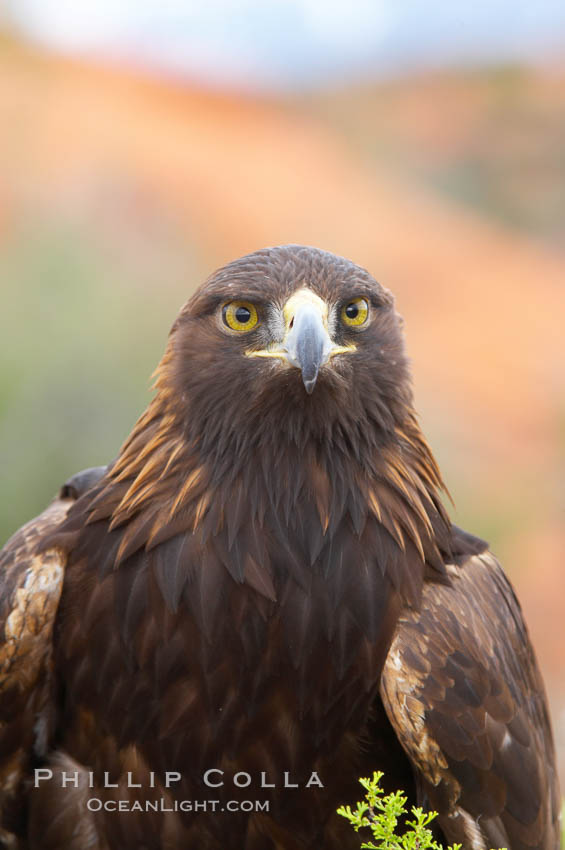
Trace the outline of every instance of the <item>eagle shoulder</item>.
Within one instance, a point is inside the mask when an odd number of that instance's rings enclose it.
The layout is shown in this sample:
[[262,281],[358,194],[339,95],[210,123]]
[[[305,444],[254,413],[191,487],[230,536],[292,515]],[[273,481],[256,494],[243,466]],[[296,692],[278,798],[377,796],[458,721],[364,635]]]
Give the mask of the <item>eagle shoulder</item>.
[[421,803],[440,812],[438,822],[450,844],[457,841],[474,850],[486,850],[490,847],[534,848],[552,850],[559,847],[559,798],[554,749],[543,684],[520,607],[512,586],[492,553],[487,552],[470,556],[464,563],[448,565],[451,585],[426,584],[420,611],[406,610],[401,617],[382,673],[381,694],[387,715],[416,772]]
[[93,482],[94,469],[74,476],[65,483],[57,496],[43,512],[20,528],[6,543],[0,553],[0,839],[4,846],[17,846],[14,833],[19,831],[21,787],[32,757],[45,755],[52,721],[50,703],[52,651],[52,633],[64,579],[66,556],[58,547],[41,550],[41,543],[65,519],[72,504]]

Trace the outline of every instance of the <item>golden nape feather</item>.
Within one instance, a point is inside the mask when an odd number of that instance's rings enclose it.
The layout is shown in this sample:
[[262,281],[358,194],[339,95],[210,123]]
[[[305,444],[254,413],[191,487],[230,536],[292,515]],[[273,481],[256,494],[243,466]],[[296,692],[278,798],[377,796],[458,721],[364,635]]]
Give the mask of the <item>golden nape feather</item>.
[[384,770],[387,790],[404,789],[410,804],[438,810],[436,838],[475,849],[558,850],[559,796],[551,729],[544,689],[518,603],[503,572],[483,541],[451,524],[444,506],[442,476],[417,422],[401,325],[392,296],[369,273],[348,261],[311,247],[266,248],[227,265],[210,277],[180,311],[156,374],[155,396],[110,466],[72,478],[55,504],[11,539],[3,553],[0,730],[3,844],[38,850],[355,850],[360,840],[335,809],[358,798],[358,777]]

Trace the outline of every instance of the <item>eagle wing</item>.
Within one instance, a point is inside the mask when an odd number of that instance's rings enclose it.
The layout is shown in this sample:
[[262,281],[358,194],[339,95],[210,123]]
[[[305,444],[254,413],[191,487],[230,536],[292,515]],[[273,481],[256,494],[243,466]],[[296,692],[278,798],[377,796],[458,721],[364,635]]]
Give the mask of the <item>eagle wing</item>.
[[463,566],[450,565],[451,585],[426,584],[421,611],[405,611],[400,621],[386,662],[381,683],[381,694],[386,712],[415,771],[421,803],[439,812],[438,822],[447,840],[477,850],[492,848],[555,850],[559,847],[559,796],[553,742],[544,688],[520,607],[511,585],[495,558],[489,552],[471,557]]
[[63,485],[57,498],[37,517],[26,524],[11,537],[0,552],[0,844],[9,847],[17,847],[15,833],[20,832],[23,816],[22,785],[33,758],[44,756],[52,722],[51,694],[52,632],[64,578],[65,557],[59,549],[52,549],[38,553],[37,548],[41,541],[61,523],[74,501],[103,474],[103,467],[79,473]]

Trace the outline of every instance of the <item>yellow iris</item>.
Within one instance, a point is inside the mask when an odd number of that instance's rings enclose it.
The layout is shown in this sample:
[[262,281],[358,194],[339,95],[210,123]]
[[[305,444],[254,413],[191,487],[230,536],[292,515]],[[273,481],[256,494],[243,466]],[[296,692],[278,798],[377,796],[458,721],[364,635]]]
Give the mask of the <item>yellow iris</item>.
[[251,302],[236,300],[225,304],[222,311],[223,322],[232,330],[239,332],[246,332],[251,330],[258,324],[258,316],[256,308]]
[[344,324],[351,326],[359,326],[365,323],[368,317],[369,311],[369,306],[366,299],[360,297],[354,299],[342,307],[341,314],[341,318]]

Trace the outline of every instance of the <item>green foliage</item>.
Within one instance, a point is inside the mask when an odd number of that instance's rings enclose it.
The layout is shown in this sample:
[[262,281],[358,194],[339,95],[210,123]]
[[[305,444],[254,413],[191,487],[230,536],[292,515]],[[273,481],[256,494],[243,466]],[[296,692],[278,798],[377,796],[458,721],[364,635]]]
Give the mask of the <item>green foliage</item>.
[[[435,841],[429,825],[437,816],[437,812],[424,812],[421,807],[412,807],[413,821],[404,818],[408,811],[406,807],[407,799],[403,792],[399,791],[386,795],[380,785],[383,773],[375,772],[372,779],[362,778],[359,781],[366,791],[365,800],[358,802],[354,812],[349,805],[338,808],[338,813],[347,819],[356,831],[362,828],[367,828],[371,830],[373,840],[361,844],[362,850],[443,850],[442,846]],[[448,850],[461,850],[462,844],[449,845]]]
[[[53,215],[53,223],[39,216],[12,226],[0,246],[0,286],[3,316],[0,344],[0,548],[16,529],[45,508],[66,478],[81,469],[110,462],[152,396],[150,377],[165,348],[168,332],[182,302],[191,294],[195,283],[204,278],[208,265],[198,259],[190,241],[179,242],[172,229],[153,227],[151,240],[142,234],[135,238],[136,221],[122,216],[108,235],[82,221],[66,222]],[[113,192],[111,202],[119,207],[120,196]]]

